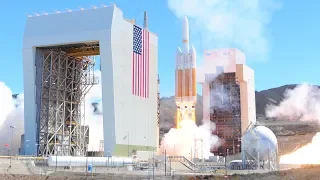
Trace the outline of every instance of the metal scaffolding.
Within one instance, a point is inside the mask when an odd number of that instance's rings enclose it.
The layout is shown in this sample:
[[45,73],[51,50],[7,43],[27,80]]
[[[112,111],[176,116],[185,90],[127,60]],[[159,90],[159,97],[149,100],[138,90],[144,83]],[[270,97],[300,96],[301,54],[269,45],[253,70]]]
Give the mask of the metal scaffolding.
[[217,148],[213,148],[213,152],[223,156],[226,155],[227,149],[228,149],[230,155],[239,153],[241,150],[241,119],[240,96],[240,87],[237,82],[235,73],[222,73],[211,81],[209,84],[210,94],[210,120],[216,123],[216,128],[214,133],[223,140],[223,145]]
[[70,155],[74,156],[85,155],[87,150],[87,146],[89,139],[89,127],[85,125],[84,100],[86,94],[94,84],[98,84],[98,79],[94,77],[94,66],[95,62],[87,57],[74,57],[67,54],[57,48],[53,49],[45,49],[37,48],[36,55],[36,76],[37,80],[36,84],[37,120],[37,130],[36,135],[37,145],[38,145],[36,154],[40,156],[57,155]]

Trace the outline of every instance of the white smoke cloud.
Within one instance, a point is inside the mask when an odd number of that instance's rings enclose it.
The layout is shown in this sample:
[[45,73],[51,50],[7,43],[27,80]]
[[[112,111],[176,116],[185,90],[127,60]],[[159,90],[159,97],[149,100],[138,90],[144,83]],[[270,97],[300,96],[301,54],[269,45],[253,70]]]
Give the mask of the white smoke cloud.
[[287,90],[284,94],[284,101],[280,102],[279,106],[272,105],[268,105],[266,109],[266,116],[273,118],[283,118],[291,120],[310,121],[316,121],[320,123],[320,88],[306,84],[301,84],[303,85],[298,85],[295,89],[291,90]]
[[12,91],[4,84],[6,83],[0,82],[0,116],[0,126],[2,126],[6,118],[11,110],[13,109],[14,105],[12,99]]
[[[87,94],[85,100],[85,106],[86,108],[85,113],[86,125],[89,125],[90,129],[89,130],[89,141],[88,150],[91,151],[99,151],[100,149],[100,141],[103,140],[103,124],[102,107],[102,103],[101,101],[102,97],[101,76],[101,72],[98,70],[94,72],[94,75],[98,78],[99,82],[99,83],[93,86]],[[98,104],[97,108],[100,113],[94,113],[94,108],[91,103],[98,103]]]
[[[211,150],[218,147],[224,143],[218,136],[212,134],[216,128],[215,123],[214,123],[207,119],[203,119],[201,126],[198,126],[191,120],[186,119],[181,121],[181,128],[179,129],[171,128],[169,132],[165,134],[161,142],[161,146],[158,153],[163,154],[165,149],[168,155],[184,156],[187,158],[194,157],[202,159],[203,158],[208,159],[209,156],[212,156]],[[215,99],[213,100],[209,95],[204,97],[214,101],[209,104],[212,106],[207,109],[202,110],[210,113],[211,107],[218,111],[230,112],[238,106],[240,106],[239,101],[235,101],[235,98],[230,97],[231,94],[237,95],[237,93],[232,93],[234,86],[228,88],[221,83],[217,81],[215,81],[213,86],[216,87],[211,90],[210,94],[215,94]],[[213,81],[220,74],[218,74],[211,80]]]
[[235,92],[238,90],[236,86],[231,86],[223,85],[222,82],[216,81],[215,80],[212,84],[213,89],[210,89],[210,94],[215,96],[213,97],[208,97],[206,98],[210,98],[211,102],[210,101],[211,108],[221,112],[231,112],[235,109],[239,108],[240,106],[240,97],[234,97],[239,95]]
[[271,21],[273,12],[281,7],[280,1],[272,0],[194,0],[168,0],[168,6],[175,14],[179,18],[185,15],[191,18],[190,21],[196,28],[191,28],[192,33],[200,36],[200,42],[196,42],[196,49],[199,51],[218,45],[226,47],[229,46],[234,46],[244,51],[245,52],[260,58],[267,57],[270,47],[268,40],[268,35],[267,26]]
[[[8,155],[10,151],[9,150],[11,146],[12,148],[11,154],[18,154],[21,140],[21,136],[24,132],[24,122],[23,101],[24,97],[23,94],[19,95],[15,100],[12,97],[12,91],[2,82],[0,82],[0,155]],[[14,129],[10,128],[10,126],[14,126]],[[10,143],[12,138],[12,144]],[[6,144],[10,147],[5,146]]]
[[[212,134],[216,128],[215,124],[209,120],[203,118],[202,125],[198,126],[191,120],[186,119],[181,121],[181,129],[171,128],[170,130],[162,139],[160,148],[158,153],[163,155],[165,150],[168,155],[184,156],[187,158],[198,158],[202,159],[203,158],[207,159],[215,154],[211,154],[211,150],[218,147],[224,143],[218,136]],[[213,91],[209,94],[215,94],[216,99],[215,99],[214,103],[209,103],[213,108],[219,111],[232,111],[233,107],[238,105],[237,102],[230,102],[230,94],[231,89],[226,89],[220,82],[215,82],[214,86],[217,88],[210,90]],[[205,98],[211,99],[209,96]],[[204,110],[205,111],[209,111],[211,110]],[[218,103],[223,102],[225,103]]]
[[189,159],[194,157],[202,159],[203,158],[207,159],[211,155],[210,150],[212,148],[219,145],[219,138],[211,133],[215,128],[215,124],[209,121],[205,121],[205,123],[199,127],[191,120],[181,120],[181,128],[179,129],[172,128],[167,134],[165,134],[161,142],[161,146],[159,150],[159,154],[164,154],[164,150],[169,155],[184,156]]
[[[320,125],[320,91],[319,87],[306,84],[301,84],[303,85],[298,85],[295,89],[291,90],[288,89],[284,94],[284,100],[277,106],[273,105],[269,105],[266,110],[266,115],[273,118],[293,120],[316,122]],[[320,132],[313,137],[312,142],[298,149],[292,153],[285,155],[281,156],[280,163],[285,164],[320,164],[320,154],[318,153],[320,146]]]

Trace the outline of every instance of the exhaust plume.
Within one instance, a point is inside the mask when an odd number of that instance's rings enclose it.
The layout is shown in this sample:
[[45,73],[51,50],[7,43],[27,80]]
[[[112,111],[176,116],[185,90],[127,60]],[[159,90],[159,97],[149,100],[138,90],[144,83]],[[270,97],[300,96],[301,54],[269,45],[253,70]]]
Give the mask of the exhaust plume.
[[186,15],[186,16],[190,17],[190,26],[195,26],[193,34],[200,36],[200,42],[196,43],[196,49],[213,48],[209,46],[213,44],[226,47],[229,46],[233,46],[237,47],[243,51],[256,57],[263,58],[267,56],[269,51],[269,47],[267,26],[270,22],[274,11],[281,8],[279,1],[273,0],[251,0],[247,1],[239,0],[168,0],[168,7],[176,16],[180,18]]
[[158,153],[163,155],[166,150],[167,155],[176,156],[183,156],[189,159],[194,158],[204,159],[208,159],[209,156],[214,155],[210,151],[213,147],[217,146],[220,141],[217,136],[212,135],[212,132],[215,128],[215,124],[209,121],[204,121],[204,124],[198,127],[192,120],[182,120],[180,129],[171,128],[169,132],[162,137],[161,145]]
[[[216,128],[215,124],[209,120],[203,120],[202,125],[198,126],[191,120],[185,119],[181,121],[181,128],[179,129],[171,128],[169,132],[165,134],[161,142],[161,146],[158,153],[164,154],[165,149],[168,155],[183,156],[191,159],[196,158],[203,159],[207,159],[212,155],[211,150],[220,146],[224,142],[215,135],[212,134]],[[237,106],[236,102],[232,104],[229,102],[230,98],[230,91],[234,89],[226,90],[221,83],[215,81],[215,88],[210,90],[215,94],[216,99],[215,103],[210,103],[214,109],[220,111],[224,111],[228,112],[233,110],[233,106]],[[210,98],[209,96],[205,98]]]
[[[162,137],[161,145],[158,154],[164,154],[165,150],[168,155],[183,156],[191,159],[196,158],[203,159],[207,159],[215,154],[210,153],[213,148],[217,148],[225,142],[217,136],[212,134],[216,128],[215,123],[214,123],[207,119],[203,119],[202,125],[198,126],[191,120],[185,119],[181,121],[181,128],[179,129],[171,128],[169,132]],[[223,111],[228,112],[233,110],[235,106],[241,105],[236,102],[230,103],[230,91],[234,90],[233,88],[226,90],[221,82],[215,81],[213,86],[216,87],[211,89],[212,92],[209,94],[215,94],[215,102],[209,104],[213,107],[208,109],[204,109],[204,111],[210,111],[212,108],[219,111]],[[216,77],[223,73],[223,72],[217,72],[210,77],[210,81],[214,81]],[[227,60],[215,59],[217,61],[222,62],[226,65],[230,64]],[[200,69],[200,73],[204,76],[206,72],[202,71],[205,69]],[[208,94],[202,96],[205,98],[211,99]]]
[[[266,113],[267,116],[273,118],[294,120],[316,122],[320,125],[320,111],[319,113],[320,105],[320,91],[319,87],[306,84],[301,84],[303,85],[298,85],[295,89],[291,90],[287,90],[284,94],[284,100],[277,106],[271,105],[267,106]],[[313,137],[312,142],[305,146],[304,146],[289,154],[281,156],[280,163],[285,164],[320,164],[320,155],[318,152],[320,148],[320,132]]]

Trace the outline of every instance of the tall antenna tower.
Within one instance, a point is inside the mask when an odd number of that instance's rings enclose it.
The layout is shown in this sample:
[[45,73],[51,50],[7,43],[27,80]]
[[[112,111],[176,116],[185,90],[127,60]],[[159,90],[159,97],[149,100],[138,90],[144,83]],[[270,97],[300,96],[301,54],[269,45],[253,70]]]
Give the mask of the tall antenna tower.
[[144,29],[148,29],[148,22],[147,11],[144,11],[144,24],[143,25]]

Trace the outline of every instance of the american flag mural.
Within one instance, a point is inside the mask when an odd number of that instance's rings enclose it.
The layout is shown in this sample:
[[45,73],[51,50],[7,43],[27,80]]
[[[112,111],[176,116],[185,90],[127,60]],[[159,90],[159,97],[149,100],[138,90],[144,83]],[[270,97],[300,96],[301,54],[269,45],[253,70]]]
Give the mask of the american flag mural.
[[149,98],[149,67],[150,63],[149,52],[149,32],[146,30],[139,27],[135,25],[133,25],[133,44],[132,65],[132,93],[133,95],[145,98]]

